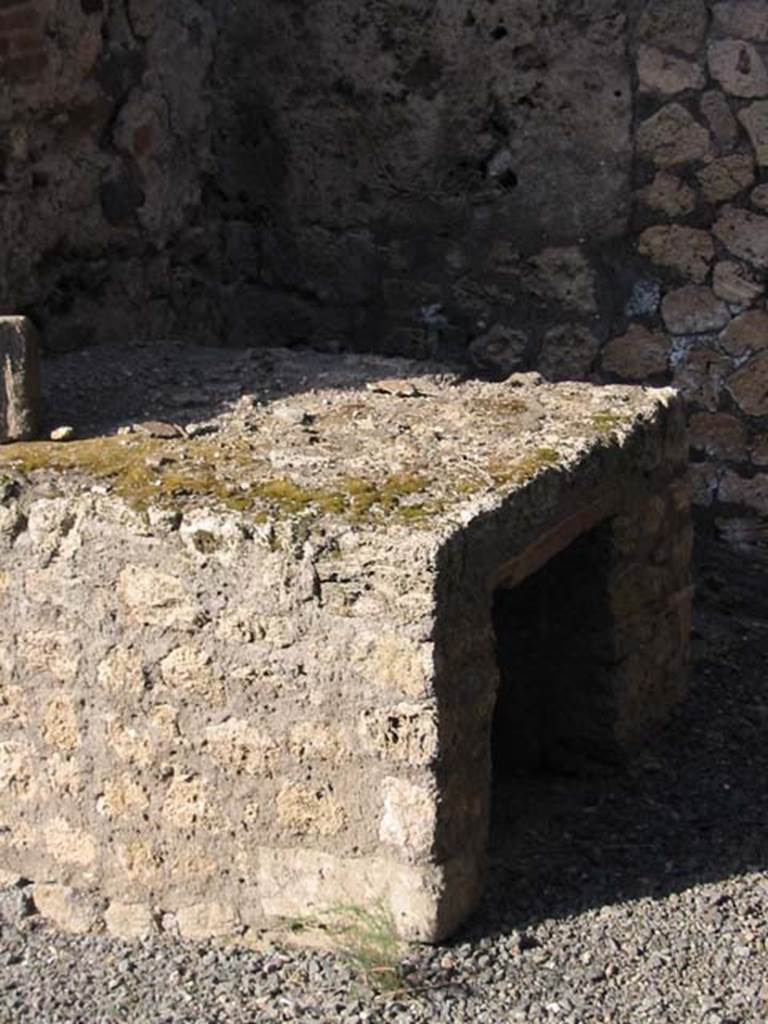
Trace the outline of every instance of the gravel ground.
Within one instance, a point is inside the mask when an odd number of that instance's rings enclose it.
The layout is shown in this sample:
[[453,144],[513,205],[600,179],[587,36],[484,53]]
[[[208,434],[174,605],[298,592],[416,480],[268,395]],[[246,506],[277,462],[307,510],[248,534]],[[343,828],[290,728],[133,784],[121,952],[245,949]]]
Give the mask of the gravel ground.
[[[232,1024],[268,1022],[488,1022],[492,1024],[644,1024],[648,1022],[739,1024],[768,1022],[768,691],[764,681],[768,650],[768,554],[734,556],[712,544],[700,553],[695,673],[691,697],[669,728],[625,768],[599,768],[578,778],[547,776],[508,779],[498,786],[487,895],[476,917],[455,941],[438,949],[414,949],[400,966],[402,989],[375,994],[346,957],[305,951],[263,953],[159,941],[130,947],[101,937],[75,938],[57,935],[32,915],[0,929],[0,1024],[107,1024]],[[0,896],[0,914],[10,919],[24,899],[23,889]]]

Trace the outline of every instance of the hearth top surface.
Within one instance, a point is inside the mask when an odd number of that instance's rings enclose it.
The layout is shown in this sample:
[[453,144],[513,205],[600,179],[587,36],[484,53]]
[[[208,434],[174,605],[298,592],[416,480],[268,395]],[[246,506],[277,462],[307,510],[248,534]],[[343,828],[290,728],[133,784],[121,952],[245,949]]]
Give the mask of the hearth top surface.
[[261,519],[289,517],[340,518],[365,526],[397,525],[430,529],[446,519],[469,519],[545,471],[571,472],[597,447],[623,444],[637,426],[675,398],[670,389],[546,382],[536,374],[518,374],[499,384],[464,379],[438,365],[370,356],[330,355],[294,350],[225,350],[170,343],[107,346],[49,359],[44,365],[44,406],[48,428],[73,426],[75,440],[31,442],[0,447],[0,471],[20,473],[35,485],[117,494],[138,508],[217,506]]

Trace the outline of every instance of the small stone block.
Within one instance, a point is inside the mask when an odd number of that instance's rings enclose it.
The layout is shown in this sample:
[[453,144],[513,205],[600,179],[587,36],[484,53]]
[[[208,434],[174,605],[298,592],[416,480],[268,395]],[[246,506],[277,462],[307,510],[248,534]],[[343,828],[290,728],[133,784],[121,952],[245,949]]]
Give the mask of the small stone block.
[[27,318],[19,316],[0,317],[0,366],[2,375],[0,379],[0,443],[33,439],[37,435],[40,409],[39,343],[36,330]]

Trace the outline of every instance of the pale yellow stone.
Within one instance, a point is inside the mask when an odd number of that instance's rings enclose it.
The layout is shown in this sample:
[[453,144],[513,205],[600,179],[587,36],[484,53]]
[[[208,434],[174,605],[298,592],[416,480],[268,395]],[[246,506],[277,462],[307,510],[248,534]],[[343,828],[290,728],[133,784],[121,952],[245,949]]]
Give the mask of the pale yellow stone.
[[289,736],[289,749],[292,756],[300,763],[319,761],[339,765],[350,755],[349,745],[341,728],[323,722],[307,721],[292,727]]
[[255,636],[269,645],[284,648],[291,646],[299,640],[299,632],[297,624],[291,616],[283,615],[263,616],[255,619],[253,625]]
[[152,744],[148,736],[131,726],[124,725],[116,716],[107,716],[105,729],[107,744],[119,760],[130,763],[142,768],[146,768],[152,763],[154,755]]
[[155,882],[163,865],[162,859],[150,841],[138,840],[124,844],[117,844],[116,851],[117,861],[131,880],[142,885],[150,885]]
[[226,698],[224,683],[215,671],[209,654],[199,646],[192,644],[187,644],[176,648],[163,659],[160,666],[164,682],[172,689],[204,698],[212,704],[222,705]]
[[147,938],[156,930],[155,922],[151,909],[147,904],[139,903],[128,903],[112,902],[108,908],[104,916],[106,927],[110,934],[122,940],[129,941]]
[[230,936],[238,930],[239,920],[237,913],[230,904],[214,901],[210,901],[180,908],[176,915],[181,937],[190,940],[200,940]]
[[68,694],[57,694],[47,702],[42,718],[41,733],[46,742],[61,752],[70,753],[80,746],[81,740],[74,698]]
[[82,790],[84,781],[82,772],[77,760],[67,755],[56,753],[47,759],[48,769],[48,777],[52,790],[60,796],[66,796],[71,797],[76,795]]
[[172,849],[168,854],[166,860],[166,867],[169,876],[178,881],[183,881],[186,885],[199,887],[209,881],[214,879],[220,871],[220,863],[216,858],[200,850],[194,846],[189,846],[185,844]]
[[168,743],[173,741],[179,736],[178,721],[178,708],[168,704],[158,704],[149,709],[148,722],[158,741]]
[[31,799],[35,794],[37,788],[34,782],[34,765],[37,760],[34,749],[29,742],[21,740],[6,740],[0,742],[0,795],[7,795],[19,800]]
[[384,635],[362,643],[356,657],[361,675],[378,688],[411,697],[419,697],[427,691],[433,668],[433,649],[431,644],[416,645],[404,638],[393,635]]
[[415,785],[403,779],[389,777],[384,779],[382,786],[384,802],[384,812],[380,822],[379,837],[382,842],[398,847],[407,858],[413,859],[431,852],[435,839],[438,794],[434,786]]
[[8,573],[4,571],[0,571],[0,594],[2,594],[9,589],[10,585],[10,577]]
[[208,753],[218,764],[228,772],[236,775],[243,772],[254,776],[271,777],[274,757],[277,745],[273,738],[258,730],[245,721],[230,719],[218,725],[206,727],[205,734]]
[[129,774],[122,774],[115,778],[106,780],[104,784],[102,797],[97,803],[98,809],[112,819],[118,819],[132,816],[140,812],[149,805],[149,798],[147,792],[138,779]]
[[288,784],[278,793],[276,805],[278,822],[294,836],[313,835],[327,836],[337,834],[344,827],[346,820],[344,810],[328,789],[294,784]]
[[192,775],[174,777],[168,788],[163,805],[163,819],[175,828],[184,829],[202,823],[206,816],[207,806],[207,799],[205,783],[200,777]]
[[98,920],[98,914],[92,902],[85,896],[64,885],[44,883],[33,885],[32,894],[35,905],[42,916],[50,919],[60,930],[74,934],[83,934],[94,928]]
[[[384,857],[342,857],[316,850],[262,847],[259,851],[258,887],[265,915],[278,921],[295,918],[328,921],[341,926],[354,923],[355,908],[377,908],[379,913],[390,919],[394,932],[407,940],[435,941],[449,933],[476,902],[479,894],[477,874],[461,860],[438,866],[420,866],[404,864]],[[442,899],[450,880],[453,897],[450,907]],[[442,912],[438,920],[438,907]]]
[[86,868],[93,866],[97,858],[98,847],[94,837],[82,829],[72,825],[65,818],[59,817],[47,823],[44,830],[46,847],[50,855],[60,863]]
[[4,656],[6,649],[0,648],[0,724],[4,723],[15,722],[21,725],[25,725],[27,720],[25,710],[24,691],[22,687],[10,684],[10,654],[8,662],[4,662]]
[[80,653],[77,643],[70,634],[57,631],[38,630],[19,635],[18,642],[19,657],[28,673],[51,673],[61,684],[70,685],[75,681],[80,661]]
[[215,632],[217,639],[236,644],[252,643],[256,637],[253,613],[246,610],[237,610],[223,616],[215,623]]
[[165,628],[191,626],[197,622],[199,611],[183,584],[178,578],[150,567],[132,565],[124,568],[120,573],[117,584],[117,594],[131,619],[143,625],[152,625]]
[[114,696],[138,699],[144,692],[146,683],[143,664],[141,659],[134,650],[123,645],[118,645],[110,650],[106,657],[100,663],[97,670],[97,677],[98,683]]
[[414,765],[427,765],[434,761],[438,752],[438,735],[436,710],[430,705],[402,703],[385,708],[370,709],[362,713],[359,720],[358,731],[365,748],[370,752],[397,763],[405,762]]

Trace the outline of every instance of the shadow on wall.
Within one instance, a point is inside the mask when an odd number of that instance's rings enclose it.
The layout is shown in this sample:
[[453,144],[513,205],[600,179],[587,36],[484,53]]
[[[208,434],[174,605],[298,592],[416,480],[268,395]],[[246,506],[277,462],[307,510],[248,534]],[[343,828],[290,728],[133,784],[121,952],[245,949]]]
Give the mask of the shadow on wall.
[[546,917],[560,917],[628,900],[680,892],[692,886],[766,868],[768,864],[768,794],[764,783],[768,769],[768,701],[765,690],[765,666],[768,653],[768,607],[764,584],[768,558],[745,567],[743,557],[711,544],[698,551],[698,607],[694,638],[694,672],[690,696],[668,728],[624,767],[594,765],[571,774],[525,770],[497,776],[490,848],[490,877],[483,903],[469,932],[507,932],[534,925]]

